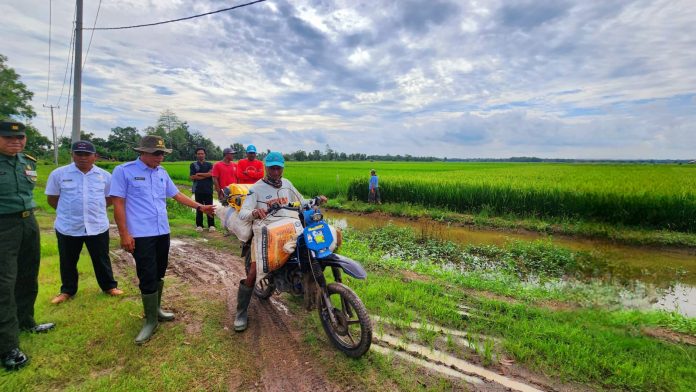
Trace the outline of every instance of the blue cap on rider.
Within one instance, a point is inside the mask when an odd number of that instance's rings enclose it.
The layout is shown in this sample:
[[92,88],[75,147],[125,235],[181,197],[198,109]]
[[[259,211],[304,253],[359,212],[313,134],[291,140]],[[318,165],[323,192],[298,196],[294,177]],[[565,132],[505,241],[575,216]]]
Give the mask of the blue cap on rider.
[[256,147],[253,145],[248,145],[246,149],[246,153],[257,153]]
[[284,167],[284,158],[282,154],[279,152],[273,151],[268,153],[268,154],[265,158],[265,166],[268,167],[277,166]]

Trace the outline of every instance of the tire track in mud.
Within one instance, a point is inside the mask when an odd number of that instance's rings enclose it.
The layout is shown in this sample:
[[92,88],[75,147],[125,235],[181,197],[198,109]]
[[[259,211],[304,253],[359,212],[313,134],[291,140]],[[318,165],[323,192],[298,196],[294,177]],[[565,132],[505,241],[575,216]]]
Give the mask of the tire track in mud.
[[[301,333],[293,327],[292,316],[284,305],[275,299],[267,301],[253,297],[249,309],[249,325],[246,331],[239,333],[234,332],[232,324],[236,310],[239,281],[245,277],[243,260],[238,256],[214,249],[198,241],[173,239],[170,244],[168,275],[173,275],[190,284],[192,293],[201,292],[219,296],[223,294],[226,300],[228,315],[225,327],[230,332],[230,338],[239,342],[248,354],[243,360],[253,363],[258,379],[251,384],[247,381],[254,377],[246,374],[246,382],[237,379],[237,374],[230,381],[229,390],[282,391],[343,391],[351,388],[330,383],[321,365],[316,362],[304,346]],[[121,272],[126,268],[134,268],[134,262],[131,255],[120,250],[113,253],[113,263],[116,270]]]

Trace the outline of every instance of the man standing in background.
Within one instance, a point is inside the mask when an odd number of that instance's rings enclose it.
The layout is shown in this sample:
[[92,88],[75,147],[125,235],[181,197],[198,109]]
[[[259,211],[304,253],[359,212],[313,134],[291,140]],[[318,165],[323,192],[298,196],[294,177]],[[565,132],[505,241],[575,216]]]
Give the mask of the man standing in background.
[[36,333],[48,331],[56,326],[52,323],[37,325],[34,319],[34,306],[38,291],[38,276],[40,261],[40,232],[33,211],[37,207],[32,194],[37,179],[36,166],[36,159],[22,153],[27,142],[24,124],[3,120],[0,124],[0,360],[7,370],[16,370],[28,364],[29,359],[19,348],[19,329]]
[[369,182],[369,186],[368,203],[374,203],[381,204],[380,192],[379,191],[378,177],[374,168],[371,172],[371,176]]
[[[206,151],[203,147],[196,148],[196,156],[197,160],[190,165],[190,178],[193,182],[192,187],[195,201],[203,205],[213,205],[213,181],[211,172],[213,167],[211,163],[205,160],[206,156]],[[197,210],[196,215],[196,231],[200,232],[204,230],[203,225],[203,213]],[[212,232],[216,231],[214,220],[214,216],[207,215],[208,231]]]
[[246,155],[247,157],[238,161],[237,174],[239,184],[253,184],[264,177],[264,166],[262,162],[256,159],[257,152],[255,145],[249,145],[246,149]]
[[223,151],[223,160],[213,165],[212,174],[215,190],[218,196],[218,200],[223,201],[224,199],[223,189],[229,185],[237,182],[237,164],[233,160],[233,154],[234,152],[232,148],[225,148]]
[[96,158],[96,151],[94,145],[87,141],[77,141],[71,147],[73,163],[56,169],[50,174],[45,188],[48,204],[56,210],[55,229],[60,259],[61,293],[50,301],[54,304],[65,302],[76,294],[78,287],[78,273],[77,266],[84,243],[91,258],[96,278],[102,291],[112,296],[120,296],[124,292],[117,287],[117,283],[114,279],[109,254],[109,221],[106,208],[111,205],[111,199],[108,195],[111,181],[110,173],[94,165]]

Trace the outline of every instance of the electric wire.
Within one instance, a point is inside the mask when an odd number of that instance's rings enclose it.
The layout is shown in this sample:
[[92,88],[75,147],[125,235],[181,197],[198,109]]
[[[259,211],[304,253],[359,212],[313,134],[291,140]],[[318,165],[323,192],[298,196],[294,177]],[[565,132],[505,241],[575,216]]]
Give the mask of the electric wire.
[[52,0],[49,0],[49,26],[48,49],[48,65],[47,80],[46,97],[45,101],[44,106],[48,103],[50,88],[51,64],[51,57],[52,35]]
[[[70,61],[70,71],[69,88],[67,97],[66,110],[59,140],[62,139],[65,129],[67,123],[67,119],[70,107],[70,101],[72,89],[72,83],[74,71],[73,64],[74,66],[74,61]],[[74,60],[74,56],[70,56],[71,60]]]
[[[87,60],[87,56],[88,56],[95,30],[93,28],[91,32],[91,33],[89,41],[82,65],[82,69],[84,69]],[[102,4],[102,0],[100,0],[98,6],[94,22],[93,27],[95,27],[96,26],[99,15],[101,4]]]
[[144,24],[128,26],[112,27],[103,27],[83,28],[83,30],[114,30],[131,29],[136,28],[153,26],[176,22],[181,21],[188,20],[231,10],[248,6],[258,3],[264,2],[267,0],[258,0],[247,3],[201,14],[175,19],[159,22]]
[[75,8],[73,18],[73,26],[72,33],[67,61],[65,70],[64,75],[63,83],[59,97],[57,101],[56,106],[60,106],[60,103],[62,99],[65,85],[67,80],[68,70],[72,68],[70,65],[73,57],[73,53],[75,41],[75,35],[76,33],[74,28],[76,15],[76,10]]

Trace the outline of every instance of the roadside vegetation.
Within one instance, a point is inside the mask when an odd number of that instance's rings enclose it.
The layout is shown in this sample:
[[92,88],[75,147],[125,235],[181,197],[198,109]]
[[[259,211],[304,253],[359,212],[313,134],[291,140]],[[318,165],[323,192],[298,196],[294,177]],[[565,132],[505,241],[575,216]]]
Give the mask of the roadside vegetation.
[[[399,336],[400,344],[418,344],[495,370],[507,362],[563,384],[567,383],[602,390],[661,391],[690,391],[696,383],[696,346],[654,336],[649,332],[655,329],[686,337],[696,336],[696,321],[675,313],[620,310],[616,303],[624,288],[597,280],[584,282],[574,277],[596,276],[593,267],[604,262],[589,254],[573,252],[545,243],[511,243],[504,247],[461,246],[420,236],[410,230],[389,226],[368,232],[347,230],[341,253],[359,260],[370,272],[367,281],[345,280],[358,293],[375,321],[375,346],[393,347],[387,336]],[[65,306],[51,306],[48,301],[60,289],[57,249],[52,230],[53,213],[44,201],[42,176],[35,193],[40,209],[37,214],[42,230],[42,263],[36,312],[39,320],[57,322],[59,327],[49,335],[22,335],[22,347],[32,358],[33,364],[19,372],[0,375],[1,390],[227,390],[229,376],[242,377],[242,384],[253,390],[259,371],[244,361],[244,348],[233,333],[223,327],[231,321],[222,295],[203,295],[199,289],[175,277],[168,278],[168,293],[179,292],[172,300],[181,318],[177,322],[160,326],[166,331],[141,348],[131,342],[140,325],[142,311],[133,269],[120,270],[117,279],[128,294],[117,299],[101,295],[85,251],[80,264],[80,293]],[[359,360],[351,360],[330,348],[315,312],[301,312],[302,300],[284,295],[282,300],[290,307],[309,351],[314,352],[331,380],[358,390],[383,390],[386,385],[394,389],[443,391],[463,388],[461,383],[403,361],[395,355],[372,351]],[[173,237],[205,239],[205,245],[237,255],[237,243],[216,233],[197,233],[192,230],[192,212],[171,204],[170,213]],[[460,331],[468,336],[466,344],[451,331]],[[112,249],[118,249],[118,238],[112,238]]]
[[[622,287],[597,281],[586,283],[573,279],[574,275],[591,273],[596,262],[591,255],[572,252],[543,243],[523,244],[514,242],[505,248],[487,247],[470,247],[462,249],[451,243],[419,238],[408,230],[388,226],[365,233],[348,231],[342,253],[360,260],[372,274],[367,281],[349,281],[374,315],[397,320],[404,326],[416,321],[424,325],[436,325],[488,336],[477,344],[479,356],[509,357],[535,371],[570,382],[578,382],[602,389],[688,391],[696,384],[696,347],[662,341],[649,336],[644,330],[659,327],[696,337],[696,320],[662,311],[646,312],[619,309],[616,305],[622,291]],[[428,346],[428,333],[412,338]]]

